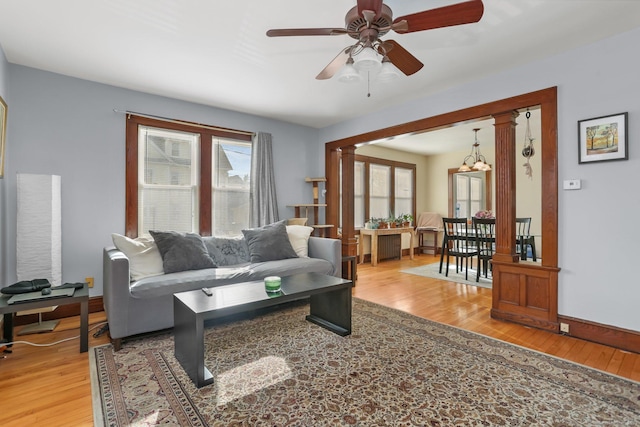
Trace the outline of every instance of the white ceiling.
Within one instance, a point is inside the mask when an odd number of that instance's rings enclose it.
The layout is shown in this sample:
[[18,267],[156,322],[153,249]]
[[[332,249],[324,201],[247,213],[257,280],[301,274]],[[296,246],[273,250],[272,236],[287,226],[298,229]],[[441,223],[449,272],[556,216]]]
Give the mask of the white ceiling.
[[[485,119],[464,123],[460,123],[447,127],[415,134],[407,135],[371,142],[377,145],[397,150],[424,155],[432,155],[460,151],[470,152],[475,139],[474,129],[479,129],[477,137],[481,147],[494,146],[495,142],[494,119]],[[541,121],[540,108],[535,108],[523,110],[516,119],[517,124],[516,131],[518,135],[517,142],[524,142],[525,132],[527,124],[527,111],[529,114],[529,125],[532,137],[539,142],[541,137]]]
[[[320,128],[420,97],[512,67],[565,51],[640,26],[640,0],[484,0],[485,12],[479,23],[407,34],[388,33],[383,39],[394,39],[426,65],[414,75],[383,86],[373,86],[368,99],[366,84],[346,85],[334,80],[317,81],[315,77],[352,39],[346,35],[332,36],[267,38],[264,32],[272,28],[343,27],[345,12],[356,4],[355,0],[207,0],[0,0],[0,43],[9,62],[116,86]],[[458,0],[386,0],[395,17],[462,1]]]

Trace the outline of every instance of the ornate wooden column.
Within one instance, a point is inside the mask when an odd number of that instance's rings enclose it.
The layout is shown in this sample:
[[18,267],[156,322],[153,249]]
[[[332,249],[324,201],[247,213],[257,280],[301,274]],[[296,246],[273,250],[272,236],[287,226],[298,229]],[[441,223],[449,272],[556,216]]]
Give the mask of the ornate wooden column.
[[[496,250],[492,261],[493,269],[492,304],[491,318],[507,320],[555,332],[558,330],[557,313],[557,284],[558,268],[542,265],[532,262],[521,262],[515,252],[516,244],[515,220],[516,214],[516,163],[515,118],[519,115],[515,110],[493,115],[495,121],[496,151]],[[541,151],[549,153],[549,146],[553,144],[548,138],[544,138]],[[551,171],[545,171],[542,177],[557,184],[557,180],[553,179]],[[543,221],[546,215],[543,207]],[[557,215],[557,208],[553,214]],[[543,243],[547,237],[543,236]]]
[[325,187],[327,191],[326,195],[327,207],[325,210],[325,223],[337,225],[328,230],[328,236],[332,238],[338,238],[339,210],[340,196],[340,181],[339,177],[340,159],[340,149],[325,147],[325,176],[327,180]]
[[355,237],[354,218],[354,175],[355,153],[356,147],[353,145],[342,147],[342,239],[342,254],[357,256],[357,242]]
[[516,110],[493,115],[495,122],[495,166],[496,194],[500,196],[496,198],[496,252],[493,258],[494,262],[518,262],[518,257],[515,250],[516,232],[515,228],[516,206],[516,169],[515,164],[516,142],[516,119],[519,114]]

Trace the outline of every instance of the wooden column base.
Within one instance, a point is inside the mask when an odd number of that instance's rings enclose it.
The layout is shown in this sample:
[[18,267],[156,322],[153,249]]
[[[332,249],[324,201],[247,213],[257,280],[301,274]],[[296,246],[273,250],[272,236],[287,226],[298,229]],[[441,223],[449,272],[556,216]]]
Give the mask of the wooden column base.
[[543,266],[537,263],[529,262],[501,262],[493,259],[493,299],[491,313],[492,318],[510,321],[558,333],[560,328],[557,319],[557,289],[559,268]]

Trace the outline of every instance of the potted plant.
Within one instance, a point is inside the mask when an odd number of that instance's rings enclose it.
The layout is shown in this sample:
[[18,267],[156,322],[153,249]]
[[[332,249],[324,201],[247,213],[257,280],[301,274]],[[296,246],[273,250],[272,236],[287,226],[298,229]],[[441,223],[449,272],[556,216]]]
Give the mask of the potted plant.
[[397,224],[396,219],[392,213],[387,219],[387,223],[389,224],[389,228],[396,228]]
[[365,224],[365,228],[372,229],[378,229],[379,227],[380,222],[379,218],[375,218],[373,217],[368,220],[369,221]]
[[400,217],[402,217],[402,226],[405,227],[410,227],[413,221],[413,215],[411,214],[404,214]]

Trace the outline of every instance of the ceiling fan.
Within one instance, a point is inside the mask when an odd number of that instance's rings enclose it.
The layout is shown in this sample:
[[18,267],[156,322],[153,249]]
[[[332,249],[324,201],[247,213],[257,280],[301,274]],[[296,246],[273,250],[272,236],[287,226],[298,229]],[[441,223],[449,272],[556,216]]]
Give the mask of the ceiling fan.
[[[353,64],[354,58],[360,55],[362,59],[368,55],[378,55],[382,58],[381,63],[390,62],[407,76],[414,74],[425,65],[421,62],[394,40],[381,40],[380,38],[392,30],[401,34],[478,22],[483,15],[484,7],[481,0],[471,0],[403,16],[394,20],[392,10],[380,0],[357,0],[357,5],[348,11],[345,17],[345,28],[313,28],[291,29],[270,29],[266,34],[270,37],[293,36],[319,36],[348,35],[358,41],[354,44],[345,48],[315,77],[320,80],[329,79],[346,64]],[[367,69],[365,61],[362,68]]]

